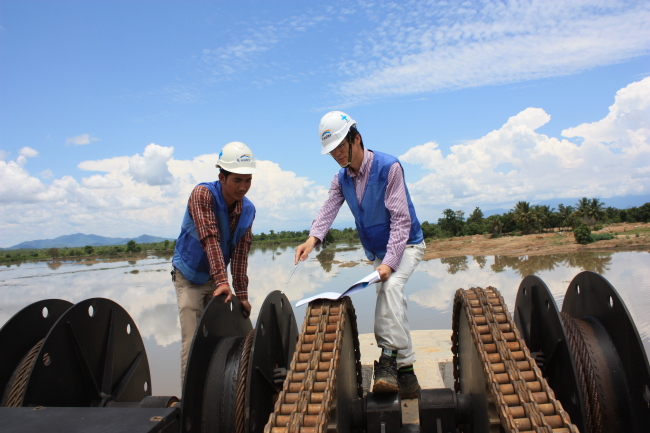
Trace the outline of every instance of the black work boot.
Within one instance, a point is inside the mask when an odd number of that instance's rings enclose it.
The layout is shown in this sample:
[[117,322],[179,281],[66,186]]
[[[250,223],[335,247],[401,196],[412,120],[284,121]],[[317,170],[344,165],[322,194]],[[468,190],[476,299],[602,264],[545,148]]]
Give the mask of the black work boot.
[[405,399],[409,399],[418,398],[421,387],[420,386],[417,377],[412,369],[406,372],[398,371],[397,376],[398,381],[399,385],[399,392],[400,398]]
[[397,358],[386,354],[382,354],[379,359],[379,361],[374,361],[374,381],[373,392],[377,393],[398,392],[399,388],[397,377]]

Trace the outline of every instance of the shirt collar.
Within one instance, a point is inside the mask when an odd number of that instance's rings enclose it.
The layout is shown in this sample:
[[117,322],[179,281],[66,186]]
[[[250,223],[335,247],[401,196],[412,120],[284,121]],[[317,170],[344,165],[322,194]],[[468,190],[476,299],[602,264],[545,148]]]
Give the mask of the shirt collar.
[[230,216],[235,216],[241,214],[243,207],[243,200],[239,200],[235,201],[235,206],[233,210],[228,212]]
[[368,150],[367,148],[364,148],[363,160],[358,174],[355,174],[353,170],[349,167],[347,168],[347,172],[350,177],[355,177],[358,175],[362,176],[366,174],[369,170],[372,164],[374,156],[373,152]]

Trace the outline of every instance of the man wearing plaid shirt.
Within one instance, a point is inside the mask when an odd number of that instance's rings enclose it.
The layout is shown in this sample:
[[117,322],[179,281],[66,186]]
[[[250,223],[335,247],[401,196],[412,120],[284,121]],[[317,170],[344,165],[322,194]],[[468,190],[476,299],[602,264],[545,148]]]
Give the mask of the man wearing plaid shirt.
[[250,316],[251,306],[248,300],[248,281],[247,271],[248,255],[252,240],[252,225],[255,215],[255,207],[245,196],[251,186],[252,176],[257,170],[252,151],[243,143],[233,142],[227,144],[221,152],[216,166],[220,169],[219,181],[202,183],[196,186],[190,196],[174,254],[172,276],[177,294],[182,336],[181,353],[181,381],[183,381],[190,348],[198,322],[204,309],[212,298],[221,295],[226,295],[225,302],[230,302],[233,293],[228,280],[227,265],[231,264],[232,284],[236,295],[242,304],[245,317]]

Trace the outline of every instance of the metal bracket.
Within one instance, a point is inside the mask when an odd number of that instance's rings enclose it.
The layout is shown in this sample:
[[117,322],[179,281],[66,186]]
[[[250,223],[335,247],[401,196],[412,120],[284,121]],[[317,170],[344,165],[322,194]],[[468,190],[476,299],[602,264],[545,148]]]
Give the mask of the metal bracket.
[[367,394],[365,401],[366,403],[365,415],[366,413],[366,433],[386,433],[399,431],[401,427],[401,400],[398,393],[373,393],[371,392]]

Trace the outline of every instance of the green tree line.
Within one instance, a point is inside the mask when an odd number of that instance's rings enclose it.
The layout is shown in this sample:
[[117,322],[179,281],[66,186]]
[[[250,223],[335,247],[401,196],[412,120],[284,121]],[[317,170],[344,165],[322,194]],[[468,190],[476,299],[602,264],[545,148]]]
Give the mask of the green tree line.
[[606,207],[605,203],[596,198],[582,198],[574,206],[559,204],[557,210],[547,205],[533,205],[525,201],[520,201],[515,204],[514,208],[505,213],[492,215],[485,217],[480,208],[476,207],[466,220],[463,211],[458,210],[445,209],[442,216],[435,225],[424,220],[422,226],[424,237],[428,239],[480,234],[488,234],[497,237],[503,234],[520,234],[541,233],[557,229],[564,230],[571,230],[584,226],[598,230],[604,224],[627,222],[650,222],[650,202],[641,206],[621,210],[610,206]]
[[4,250],[0,251],[0,263],[15,262],[30,260],[57,259],[62,260],[75,260],[84,258],[101,256],[104,257],[124,257],[142,254],[143,251],[148,252],[166,254],[172,254],[175,246],[175,241],[166,240],[162,242],[154,243],[146,243],[138,244],[134,240],[130,240],[124,245],[98,246],[87,245],[84,247],[70,247],[56,248]]
[[[609,206],[599,199],[586,197],[579,200],[574,206],[561,204],[556,209],[546,205],[533,205],[525,201],[518,201],[510,211],[485,217],[480,208],[476,207],[466,219],[462,210],[444,209],[442,218],[437,219],[437,223],[421,222],[424,237],[428,240],[479,234],[497,237],[507,234],[514,235],[520,234],[541,233],[557,229],[573,231],[578,243],[587,243],[607,238],[607,234],[592,234],[591,230],[598,230],[605,224],[625,222],[650,222],[650,203],[626,209],[619,209]],[[126,256],[140,254],[144,251],[156,254],[168,255],[173,253],[175,242],[167,240],[157,243],[137,244],[133,239],[125,245],[101,246],[88,246],[77,248],[23,249],[0,251],[0,263],[45,259],[75,259],[92,256]],[[253,236],[253,246],[297,245],[304,242],[309,236],[309,230],[276,232],[271,229],[268,234],[263,232]],[[357,243],[359,239],[356,228],[333,229],[327,233],[324,243]]]

